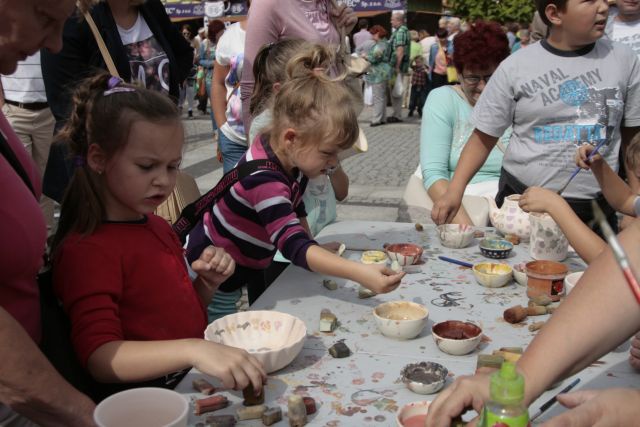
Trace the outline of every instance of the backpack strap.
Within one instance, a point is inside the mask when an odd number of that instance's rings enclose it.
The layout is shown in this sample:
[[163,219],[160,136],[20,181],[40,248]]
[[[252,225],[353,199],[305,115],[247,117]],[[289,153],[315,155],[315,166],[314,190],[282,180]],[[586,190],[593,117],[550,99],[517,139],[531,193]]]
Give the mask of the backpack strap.
[[26,171],[9,145],[9,143],[0,132],[0,153],[14,170],[34,196],[36,197],[35,191],[32,184]]
[[183,245],[189,233],[198,223],[202,218],[205,212],[209,211],[212,207],[235,183],[252,174],[263,171],[273,171],[281,173],[286,176],[285,172],[279,164],[271,160],[265,159],[256,159],[240,164],[230,171],[226,173],[214,187],[201,197],[184,208],[179,217],[173,225],[174,231],[178,236]]

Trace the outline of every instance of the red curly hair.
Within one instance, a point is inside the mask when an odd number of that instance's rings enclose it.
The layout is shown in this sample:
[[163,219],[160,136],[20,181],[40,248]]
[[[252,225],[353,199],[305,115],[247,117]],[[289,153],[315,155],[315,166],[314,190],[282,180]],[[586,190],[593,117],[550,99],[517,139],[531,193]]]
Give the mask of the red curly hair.
[[495,22],[490,22],[479,21],[469,26],[468,30],[458,35],[454,38],[453,63],[459,73],[461,73],[466,69],[484,70],[496,66],[506,58],[510,53],[509,45],[507,37],[499,24]]

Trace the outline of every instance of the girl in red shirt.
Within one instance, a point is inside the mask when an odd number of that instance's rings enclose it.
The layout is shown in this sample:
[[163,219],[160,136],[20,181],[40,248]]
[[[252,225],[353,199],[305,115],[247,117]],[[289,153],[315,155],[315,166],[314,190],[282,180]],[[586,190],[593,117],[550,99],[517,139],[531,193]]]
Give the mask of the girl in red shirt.
[[221,380],[226,387],[243,389],[250,383],[259,391],[266,376],[260,363],[246,351],[202,340],[207,321],[204,308],[220,284],[234,272],[235,262],[223,249],[210,246],[188,267],[181,245],[168,223],[152,212],[172,193],[182,156],[184,136],[176,105],[159,93],[125,84],[118,78],[103,74],[83,82],[75,92],[72,114],[60,137],[69,142],[76,168],[62,204],[60,222],[54,242],[54,288],[71,320],[71,339],[79,360],[95,380],[108,389],[105,394],[138,385],[174,387],[189,368],[194,367]]

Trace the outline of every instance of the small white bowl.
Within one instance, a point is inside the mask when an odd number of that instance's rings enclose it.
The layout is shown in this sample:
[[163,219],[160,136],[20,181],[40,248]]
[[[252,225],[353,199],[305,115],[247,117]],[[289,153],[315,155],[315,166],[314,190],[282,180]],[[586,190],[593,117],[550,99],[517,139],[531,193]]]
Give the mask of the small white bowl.
[[419,401],[417,402],[413,402],[403,406],[398,412],[396,418],[396,422],[398,427],[406,427],[405,422],[415,417],[417,419],[410,424],[414,426],[421,425],[425,425],[426,418],[431,401]]
[[401,376],[402,380],[410,390],[418,394],[432,394],[438,392],[445,384],[448,374],[448,369],[438,363],[430,362],[420,362],[405,366],[401,372]]
[[172,390],[150,387],[143,387],[126,390],[112,395],[101,401],[96,407],[93,414],[94,421],[100,427],[162,426],[171,427],[187,427],[189,403],[183,396]]
[[436,323],[432,328],[432,335],[436,344],[440,350],[448,354],[455,355],[464,355],[474,351],[481,341],[482,335],[482,330],[479,326],[469,322],[465,322],[454,320]]
[[515,280],[519,285],[527,287],[527,282],[526,265],[525,263],[521,263],[513,266],[513,275]]
[[405,340],[414,338],[422,331],[427,322],[428,316],[428,309],[422,305],[413,302],[405,301],[393,301],[378,305],[373,312],[376,323],[382,334],[388,337]]
[[584,272],[582,271],[580,272],[576,272],[569,274],[565,277],[564,282],[565,295],[568,295],[569,293],[575,286],[583,274]]
[[480,285],[491,288],[497,288],[505,286],[511,280],[513,271],[512,267],[506,264],[492,263],[478,263],[473,266],[473,272],[476,279]]
[[385,249],[391,261],[397,261],[402,266],[417,264],[421,259],[423,248],[419,245],[408,243],[396,243],[385,246]]
[[307,330],[304,322],[298,318],[286,313],[274,311],[246,311],[228,315],[214,321],[205,330],[205,339],[214,342],[246,350],[260,361],[268,374],[283,368],[292,362],[301,350],[305,341]]
[[465,224],[443,224],[436,227],[441,244],[446,247],[451,248],[463,248],[468,246],[473,239],[475,230],[472,226]]

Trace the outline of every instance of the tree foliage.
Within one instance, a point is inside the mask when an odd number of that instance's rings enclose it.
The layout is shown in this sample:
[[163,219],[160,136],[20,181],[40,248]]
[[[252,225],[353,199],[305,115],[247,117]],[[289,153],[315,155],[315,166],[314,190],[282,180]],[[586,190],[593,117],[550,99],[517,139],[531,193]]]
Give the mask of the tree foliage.
[[531,22],[535,9],[535,5],[533,0],[449,0],[448,2],[454,15],[472,21],[479,19],[496,21],[501,23],[512,22]]

